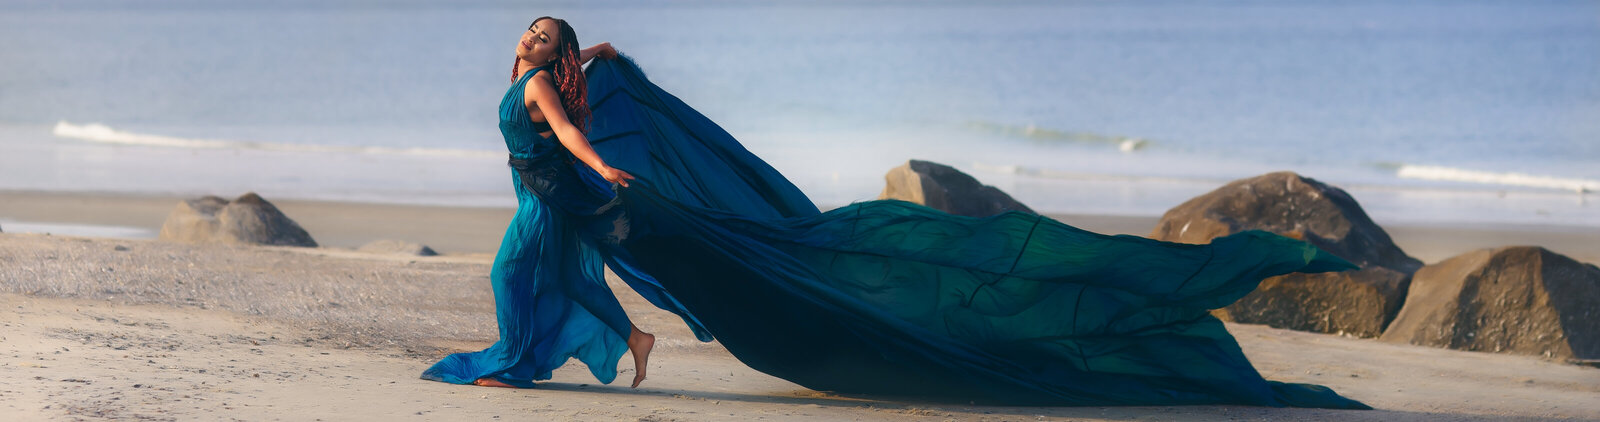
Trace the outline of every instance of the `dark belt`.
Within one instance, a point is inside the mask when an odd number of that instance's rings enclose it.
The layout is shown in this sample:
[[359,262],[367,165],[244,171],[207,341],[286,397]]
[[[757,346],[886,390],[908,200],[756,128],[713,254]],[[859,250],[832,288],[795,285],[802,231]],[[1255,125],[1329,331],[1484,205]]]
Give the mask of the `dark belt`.
[[568,154],[547,154],[538,158],[530,159],[519,159],[512,155],[507,164],[516,171],[523,186],[537,196],[548,205],[574,215],[585,216],[595,216],[606,213],[618,205],[620,198],[613,192],[599,192],[583,181],[577,171],[577,162]]

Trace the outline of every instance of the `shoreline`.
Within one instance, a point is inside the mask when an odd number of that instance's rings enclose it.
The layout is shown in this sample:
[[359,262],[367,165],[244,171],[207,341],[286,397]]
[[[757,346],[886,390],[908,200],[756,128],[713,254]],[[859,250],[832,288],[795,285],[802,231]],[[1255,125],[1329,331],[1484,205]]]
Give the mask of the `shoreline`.
[[[492,207],[421,205],[293,199],[267,199],[302,226],[324,248],[352,249],[379,239],[394,239],[424,244],[443,254],[494,254],[515,209]],[[168,213],[187,196],[121,193],[0,190],[0,230],[17,233],[12,224],[86,226],[82,228],[134,229],[148,231],[148,237],[101,236],[112,238],[155,238]],[[1477,249],[1519,245],[1540,246],[1583,262],[1600,265],[1600,227],[1542,224],[1500,223],[1379,223],[1406,253],[1429,264]],[[1048,217],[1096,233],[1147,236],[1160,217],[1092,214],[1044,213]]]

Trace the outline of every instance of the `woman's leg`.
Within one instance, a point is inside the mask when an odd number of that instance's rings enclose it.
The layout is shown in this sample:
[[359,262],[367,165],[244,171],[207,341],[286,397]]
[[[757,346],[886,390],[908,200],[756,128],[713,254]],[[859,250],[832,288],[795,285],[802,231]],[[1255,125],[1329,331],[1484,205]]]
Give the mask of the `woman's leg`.
[[[604,268],[604,258],[598,249],[586,241],[578,241],[579,247],[570,251],[575,255],[565,258],[564,262],[572,263],[571,269],[576,271],[563,279],[562,290],[565,295],[591,314],[598,318],[614,332],[624,338],[635,363],[636,373],[631,386],[635,388],[646,378],[648,355],[652,351],[655,338],[632,324],[617,298],[605,281]],[[579,225],[584,220],[580,218],[567,218],[564,222],[572,239],[587,235]]]
[[636,375],[631,386],[635,388],[645,379],[648,357],[652,349],[655,339],[653,335],[640,330],[630,321],[613,292],[605,282],[603,269],[604,264],[597,250],[586,244],[577,252],[580,256],[574,268],[584,272],[581,276],[567,277],[563,279],[570,281],[582,280],[584,282],[567,282],[562,285],[563,291],[567,296],[581,307],[598,318],[619,335],[625,338],[636,367]]

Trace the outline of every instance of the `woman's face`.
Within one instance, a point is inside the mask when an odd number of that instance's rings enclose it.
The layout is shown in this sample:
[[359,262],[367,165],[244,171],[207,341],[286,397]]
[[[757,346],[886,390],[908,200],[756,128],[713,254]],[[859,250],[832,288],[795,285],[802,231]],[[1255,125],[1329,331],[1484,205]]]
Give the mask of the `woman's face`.
[[560,40],[559,26],[554,19],[544,19],[533,22],[528,29],[522,35],[516,48],[517,56],[527,61],[541,65],[554,59]]

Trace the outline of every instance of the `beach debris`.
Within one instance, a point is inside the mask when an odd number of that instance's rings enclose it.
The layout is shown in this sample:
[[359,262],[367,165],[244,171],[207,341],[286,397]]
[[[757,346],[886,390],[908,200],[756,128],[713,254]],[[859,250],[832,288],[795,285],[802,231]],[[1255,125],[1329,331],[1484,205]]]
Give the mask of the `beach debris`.
[[1037,213],[1004,192],[992,186],[984,185],[971,176],[946,165],[922,160],[910,160],[905,164],[890,170],[885,176],[886,186],[877,199],[896,199],[924,205],[950,214],[974,217],[986,217],[1009,211],[1015,211],[1033,214]]
[[272,204],[251,191],[230,202],[217,196],[207,196],[180,202],[167,218],[159,234],[159,239],[196,243],[257,244],[267,245],[317,247],[316,243],[306,231]]
[[1468,252],[1422,268],[1415,273],[1405,306],[1380,339],[1386,342],[1434,346],[1462,350],[1528,355],[1576,361],[1600,359],[1600,268],[1536,246],[1512,246]]
[[1167,211],[1149,237],[1159,240],[1200,244],[1221,236],[1248,230],[1263,230],[1303,240],[1362,267],[1360,270],[1317,274],[1292,274],[1265,279],[1257,289],[1229,306],[1212,312],[1223,320],[1322,333],[1341,333],[1367,338],[1379,336],[1403,304],[1412,273],[1422,266],[1422,262],[1405,254],[1381,227],[1372,221],[1352,196],[1343,190],[1291,172],[1276,172],[1234,181]]
[[417,243],[388,239],[383,239],[370,242],[356,249],[361,252],[384,254],[394,254],[418,256],[435,256],[439,254],[428,246]]

